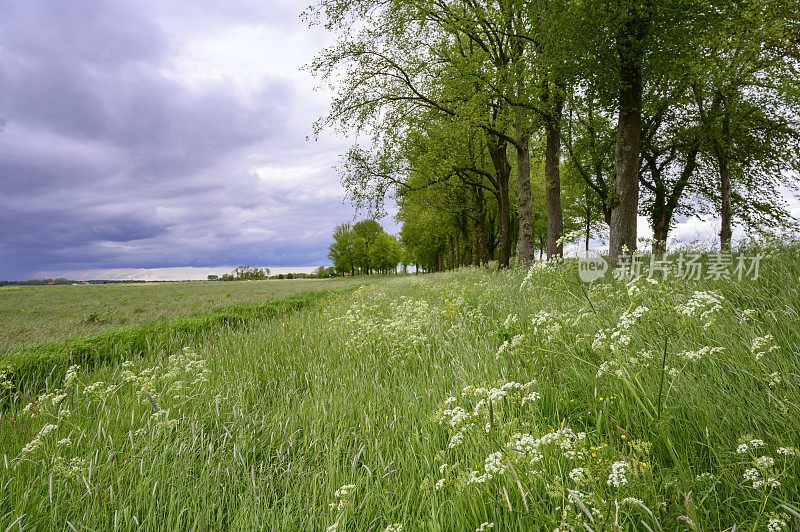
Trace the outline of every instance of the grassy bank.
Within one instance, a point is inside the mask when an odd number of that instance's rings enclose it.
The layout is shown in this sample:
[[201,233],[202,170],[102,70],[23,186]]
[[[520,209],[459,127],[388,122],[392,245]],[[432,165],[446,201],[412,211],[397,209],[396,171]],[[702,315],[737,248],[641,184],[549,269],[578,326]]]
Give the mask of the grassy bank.
[[342,288],[336,290],[313,290],[291,297],[268,300],[263,302],[223,307],[205,313],[157,321],[147,326],[120,328],[85,337],[24,348],[12,349],[0,354],[0,368],[6,368],[9,380],[14,381],[14,390],[24,395],[36,394],[49,380],[59,380],[63,378],[69,366],[76,364],[87,370],[103,365],[120,363],[125,360],[137,357],[149,358],[180,350],[184,347],[197,345],[244,327],[278,317],[285,319],[294,312],[312,305],[322,299],[350,289]]
[[475,269],[388,281],[304,306],[288,316],[269,317],[152,358],[134,357],[122,364],[72,370],[33,403],[17,399],[0,421],[5,460],[1,470],[0,526],[21,523],[27,528],[252,530],[384,530],[399,523],[407,530],[523,530],[727,530],[794,529],[800,516],[800,405],[798,254],[797,248],[773,250],[763,259],[760,279],[753,281],[606,281],[584,286],[577,278],[574,265],[497,272]]
[[0,288],[0,352],[12,349],[84,337],[123,327],[145,326],[155,322],[204,313],[223,307],[260,304],[265,301],[296,296],[310,291],[335,289],[373,281],[362,277],[314,280],[279,280],[236,282],[208,282],[158,283],[130,285],[28,286],[9,286]]

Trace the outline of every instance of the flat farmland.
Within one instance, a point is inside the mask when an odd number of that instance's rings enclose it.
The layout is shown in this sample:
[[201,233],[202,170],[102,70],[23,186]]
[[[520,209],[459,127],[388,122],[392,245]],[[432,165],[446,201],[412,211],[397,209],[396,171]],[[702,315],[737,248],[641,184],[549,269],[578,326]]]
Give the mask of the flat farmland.
[[296,296],[306,292],[337,289],[369,282],[363,278],[340,278],[336,279],[302,279],[228,282],[191,282],[62,286],[8,286],[0,288],[0,352],[12,349],[88,336],[116,328],[140,326],[163,320],[200,314],[223,307],[258,304],[270,300]]

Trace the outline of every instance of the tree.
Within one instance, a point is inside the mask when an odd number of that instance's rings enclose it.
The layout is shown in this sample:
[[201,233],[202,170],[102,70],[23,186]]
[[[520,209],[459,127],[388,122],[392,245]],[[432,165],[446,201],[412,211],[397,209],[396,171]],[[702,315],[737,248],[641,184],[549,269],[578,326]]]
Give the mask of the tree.
[[[334,264],[335,270],[341,273],[355,274],[357,268],[364,274],[369,274],[375,271],[385,272],[396,269],[400,260],[401,250],[396,238],[386,233],[376,220],[363,220],[351,226],[348,222],[337,226],[333,235],[334,241],[330,246],[328,255]],[[325,271],[321,266],[316,272]]]
[[642,152],[643,113],[647,104],[645,91],[662,73],[672,77],[675,72],[697,61],[700,44],[716,27],[717,15],[714,6],[700,0],[628,0],[612,3],[601,0],[592,0],[582,5],[583,16],[578,19],[576,28],[585,48],[585,59],[577,64],[579,78],[590,86],[590,93],[598,94],[601,100],[611,108],[616,119],[616,136],[614,144],[613,185],[611,192],[610,234],[609,251],[611,261],[615,262],[624,247],[635,251],[637,243],[637,217],[639,210],[640,161]]
[[207,276],[207,279],[210,281],[214,281],[219,280],[219,277],[217,275],[211,274]]
[[[375,0],[366,0],[344,3],[333,0],[320,0],[311,10],[308,18],[323,20],[327,27],[337,28],[342,38],[336,46],[323,52],[311,65],[313,72],[326,80],[346,68],[346,75],[342,76],[331,112],[318,126],[355,123],[359,129],[369,127],[375,139],[383,138],[384,146],[393,142],[405,130],[408,119],[419,120],[422,114],[434,112],[464,122],[488,136],[486,143],[494,169],[499,198],[500,264],[506,267],[512,250],[510,223],[510,165],[508,161],[508,147],[514,143],[513,135],[509,135],[510,117],[508,102],[498,92],[482,89],[496,86],[505,87],[508,81],[507,62],[504,50],[508,37],[500,30],[501,43],[496,44],[484,35],[491,25],[482,9],[469,11],[470,4],[429,3],[416,0],[402,0],[386,6]],[[364,25],[361,15],[376,7],[370,24]],[[414,33],[414,39],[408,39],[402,28]],[[386,191],[386,185],[379,185],[371,190]],[[386,178],[385,171],[371,176]]]
[[376,237],[370,247],[369,253],[370,257],[370,262],[377,271],[384,273],[396,272],[398,264],[400,261],[400,246],[397,238],[382,231]]
[[364,220],[355,224],[352,230],[354,237],[354,255],[357,265],[361,268],[363,273],[368,274],[372,273],[373,265],[371,259],[370,251],[373,244],[380,234],[384,232],[379,223],[374,220]]
[[232,276],[232,280],[261,280],[269,278],[270,268],[258,268],[247,266],[239,266],[235,268]]
[[354,235],[350,223],[345,223],[336,227],[333,234],[333,242],[329,248],[328,258],[332,261],[336,270],[341,273],[346,272],[355,275],[355,260]]
[[797,111],[800,99],[796,57],[792,57],[792,41],[786,39],[787,29],[796,29],[797,23],[786,18],[782,4],[755,0],[726,4],[726,16],[713,40],[704,47],[708,58],[691,85],[701,126],[701,151],[704,159],[713,163],[716,175],[705,173],[708,178],[703,189],[704,196],[716,205],[721,219],[720,244],[723,249],[730,249],[734,217],[748,224],[756,223],[770,227],[788,225],[791,219],[779,191],[780,186],[793,186],[785,172],[797,172],[800,146],[800,122]]

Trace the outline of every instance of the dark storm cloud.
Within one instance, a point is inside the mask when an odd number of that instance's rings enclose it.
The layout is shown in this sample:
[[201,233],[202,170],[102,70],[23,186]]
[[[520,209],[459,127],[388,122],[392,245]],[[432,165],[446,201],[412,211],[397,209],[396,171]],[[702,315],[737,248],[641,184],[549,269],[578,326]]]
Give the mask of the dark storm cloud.
[[[328,169],[339,147],[329,142],[309,145],[303,141],[314,116],[298,81],[267,74],[244,92],[230,78],[186,79],[175,65],[187,45],[175,39],[170,25],[188,27],[202,35],[261,24],[282,32],[296,25],[297,12],[291,2],[208,2],[135,3],[119,1],[0,1],[0,197],[0,279],[28,278],[38,271],[227,264],[305,265],[323,262],[331,228],[351,215],[338,199],[338,184]],[[242,54],[266,52],[243,49]]]

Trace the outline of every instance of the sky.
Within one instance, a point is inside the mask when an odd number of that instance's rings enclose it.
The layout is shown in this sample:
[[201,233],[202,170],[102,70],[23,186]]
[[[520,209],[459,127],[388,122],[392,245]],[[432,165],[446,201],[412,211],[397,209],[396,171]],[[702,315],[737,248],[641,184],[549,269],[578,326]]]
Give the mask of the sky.
[[0,279],[10,280],[71,275],[75,278],[179,277],[186,267],[204,268],[215,274],[241,264],[295,270],[323,265],[334,226],[354,218],[353,209],[342,201],[343,193],[333,167],[348,143],[332,134],[313,139],[312,123],[327,111],[328,99],[303,67],[330,38],[319,29],[309,29],[299,18],[301,6],[296,0],[174,0],[170,1],[54,0],[0,1],[0,196]]
[[[193,279],[231,271],[235,265],[268,266],[275,272],[306,271],[328,263],[327,250],[335,225],[355,219],[356,212],[346,203],[334,167],[350,141],[326,133],[314,140],[311,124],[328,110],[329,98],[303,68],[331,37],[299,20],[303,3],[296,0],[68,0],[0,1],[0,280],[64,277],[75,279]],[[680,240],[715,239],[719,222],[682,219],[672,234]],[[639,235],[651,234],[642,218]],[[392,232],[398,229],[391,219],[384,220]]]

